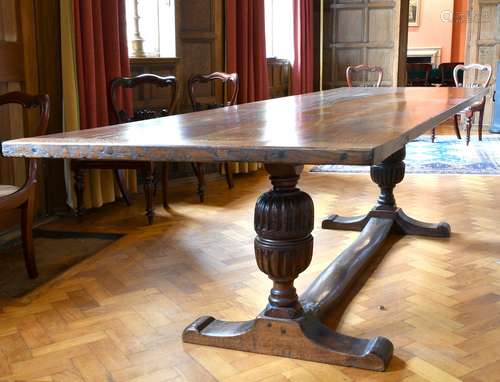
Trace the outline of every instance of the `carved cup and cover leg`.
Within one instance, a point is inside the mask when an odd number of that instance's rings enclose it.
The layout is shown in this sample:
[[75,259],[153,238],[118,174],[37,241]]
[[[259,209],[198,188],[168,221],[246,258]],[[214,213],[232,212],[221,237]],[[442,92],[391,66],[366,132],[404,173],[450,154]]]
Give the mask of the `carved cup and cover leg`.
[[361,231],[366,225],[370,219],[374,217],[383,218],[391,218],[394,222],[394,228],[402,234],[438,237],[449,237],[451,230],[449,224],[444,222],[437,224],[425,223],[414,219],[405,214],[401,208],[397,207],[394,195],[394,187],[403,180],[405,172],[405,166],[404,162],[405,154],[405,147],[387,158],[379,164],[371,166],[370,173],[372,181],[378,185],[380,193],[375,206],[367,215],[354,217],[345,217],[333,215],[324,220],[322,224],[322,228],[327,229],[348,230]]
[[[254,242],[256,261],[260,270],[267,274],[273,283],[266,308],[253,320],[238,322],[219,321],[209,316],[200,317],[184,330],[183,335],[184,342],[294,358],[382,371],[386,368],[392,356],[393,346],[387,339],[380,337],[369,339],[362,339],[346,336],[336,332],[321,322],[318,312],[327,309],[317,309],[319,304],[314,304],[314,311],[303,308],[312,304],[306,298],[299,300],[293,281],[309,266],[312,258],[313,246],[314,205],[310,196],[296,187],[303,166],[283,165],[266,165],[273,188],[258,199],[255,207],[254,224],[257,235]],[[344,287],[337,294],[346,292],[348,288]],[[310,293],[311,298],[316,298],[315,293]]]
[[309,195],[296,187],[303,166],[291,166],[267,165],[266,168],[271,175],[270,179],[273,186],[272,190],[263,194],[256,203],[254,218],[254,225],[257,236],[255,240],[255,254],[258,267],[263,272],[274,282],[269,298],[269,303],[263,314],[269,317],[294,319],[301,314],[302,310],[293,282],[309,265],[312,258],[313,248],[313,238],[311,234],[314,224],[314,208],[312,200]]

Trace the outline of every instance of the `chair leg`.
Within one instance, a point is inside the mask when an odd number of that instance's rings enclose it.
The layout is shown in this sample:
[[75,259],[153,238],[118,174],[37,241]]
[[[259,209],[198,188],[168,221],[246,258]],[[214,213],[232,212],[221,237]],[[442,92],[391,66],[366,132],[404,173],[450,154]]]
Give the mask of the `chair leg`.
[[144,176],[144,186],[143,184],[144,189],[146,206],[146,214],[148,221],[149,225],[153,224],[154,218],[153,202],[154,196],[153,197],[154,189],[154,164],[149,162],[146,166]]
[[79,168],[75,168],[73,169],[74,173],[74,177],[76,198],[77,205],[76,206],[76,212],[77,216],[82,216],[83,214],[83,204],[84,182],[84,177],[81,169]]
[[432,143],[436,142],[435,141],[436,133],[436,128],[433,128],[432,130],[431,139]]
[[459,116],[460,115],[456,114],[454,116],[454,122],[455,132],[458,139],[461,139],[461,136],[459,126]]
[[153,176],[154,176],[153,193],[153,199],[157,198],[156,197],[157,192],[158,188],[158,184],[161,178],[161,174],[158,171],[159,166],[155,166]]
[[468,114],[466,117],[466,145],[468,146],[470,142],[470,137],[471,133],[472,125],[473,114]]
[[232,173],[229,162],[224,162],[225,174],[229,190],[230,189],[234,188],[233,174]]
[[205,202],[204,201],[205,180],[204,177],[204,167],[202,163],[192,163],[193,173],[194,171],[196,178],[197,176],[198,183],[198,187],[197,192],[201,203]]
[[483,126],[484,112],[484,108],[479,112],[478,129],[478,133],[479,141],[482,141],[482,132]]
[[131,202],[129,198],[128,194],[124,186],[123,177],[121,171],[117,169],[114,169],[113,172],[119,188],[121,194],[127,206],[131,206]]
[[167,162],[163,162],[162,165],[162,190],[163,202],[163,206],[165,209],[168,208],[168,190],[169,170],[169,163]]
[[39,275],[37,270],[34,250],[33,235],[33,224],[34,202],[34,193],[28,199],[25,204],[21,205],[21,227],[23,250],[27,272],[30,278],[34,279]]

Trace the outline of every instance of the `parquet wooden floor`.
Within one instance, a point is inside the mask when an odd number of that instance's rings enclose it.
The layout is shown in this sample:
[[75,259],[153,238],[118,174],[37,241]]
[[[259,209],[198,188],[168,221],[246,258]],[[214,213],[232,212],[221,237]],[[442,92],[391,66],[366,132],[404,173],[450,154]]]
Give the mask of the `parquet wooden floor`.
[[[23,300],[3,301],[0,316],[0,381],[332,381],[500,381],[500,238],[498,231],[500,216],[500,177],[409,175],[395,191],[400,205],[414,217],[431,221],[448,220],[454,232],[451,239],[404,237],[396,241],[365,286],[351,304],[340,326],[342,333],[368,337],[379,335],[388,336],[395,345],[395,356],[387,372],[381,373],[185,344],[181,342],[181,330],[199,315],[208,314],[224,319],[239,320],[253,318],[265,305],[270,282],[256,267],[253,252],[253,208],[257,195],[270,186],[262,173],[236,178],[236,188],[228,190],[223,179],[209,182],[204,205],[198,203],[193,183],[173,186],[170,211],[159,210],[154,226],[145,226],[141,196],[130,209],[117,203],[89,213],[80,223],[72,217],[52,224],[52,228],[128,232],[126,236]],[[320,230],[321,218],[332,212],[347,214],[363,213],[372,206],[378,191],[366,175],[304,173],[300,186],[314,198],[316,210],[315,251],[311,267],[297,280],[299,292],[355,237],[355,233]]]

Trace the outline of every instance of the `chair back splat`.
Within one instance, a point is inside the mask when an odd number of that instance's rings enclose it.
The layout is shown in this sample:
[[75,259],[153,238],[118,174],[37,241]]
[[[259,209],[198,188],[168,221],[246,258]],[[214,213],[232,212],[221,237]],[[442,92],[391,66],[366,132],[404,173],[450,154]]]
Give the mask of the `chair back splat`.
[[[473,63],[469,65],[459,65],[455,66],[453,73],[454,82],[456,87],[473,88],[485,88],[489,85],[492,75],[492,68],[489,64],[485,65]],[[464,72],[462,76],[460,76],[460,72]],[[460,81],[460,77],[463,77],[462,81]]]
[[[239,78],[237,73],[231,73],[215,72],[210,74],[199,74],[191,76],[188,82],[188,92],[193,111],[199,111],[205,109],[211,109],[235,105],[236,103],[239,90]],[[223,103],[212,102],[204,103],[201,102],[199,97],[195,95],[195,89],[197,84],[210,83],[214,83],[220,81],[224,86]],[[233,86],[231,87],[227,86],[230,82]],[[227,95],[228,100],[225,101]],[[226,94],[230,92],[232,94]]]
[[346,77],[347,83],[349,87],[353,87],[353,83],[355,82],[361,87],[380,87],[382,83],[383,77],[383,69],[378,66],[370,66],[366,64],[355,66],[349,66],[346,70]]
[[[153,74],[143,74],[133,77],[119,77],[112,80],[109,87],[111,103],[118,122],[123,123],[134,121],[157,118],[158,117],[172,115],[175,111],[177,92],[177,81],[175,76],[169,76],[163,77]],[[154,86],[162,88],[171,88],[170,101],[166,108],[163,108],[156,110],[152,108],[141,108],[135,109],[133,116],[129,116],[126,110],[119,106],[118,101],[120,90],[126,88],[132,89],[140,85],[145,86]]]

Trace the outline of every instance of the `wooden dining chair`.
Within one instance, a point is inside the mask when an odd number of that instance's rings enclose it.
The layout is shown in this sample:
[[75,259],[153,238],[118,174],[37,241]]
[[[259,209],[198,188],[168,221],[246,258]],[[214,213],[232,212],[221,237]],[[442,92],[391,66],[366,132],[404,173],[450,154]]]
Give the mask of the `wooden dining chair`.
[[[484,88],[488,87],[492,76],[492,68],[490,64],[484,65],[475,63],[467,65],[456,65],[453,72],[453,76],[456,87],[473,88]],[[466,145],[469,145],[470,141],[470,135],[472,127],[472,122],[475,114],[478,113],[478,133],[479,141],[482,141],[482,134],[484,113],[486,101],[486,97],[485,97],[479,102],[474,104],[459,114],[454,114],[454,122],[455,132],[458,139],[461,139],[459,124],[462,117],[465,117],[466,127]],[[432,131],[432,142],[435,142],[436,130],[435,127]],[[466,72],[470,73],[468,77]],[[482,73],[484,75],[480,78]]]
[[[384,73],[382,68],[378,66],[370,66],[366,64],[363,64],[355,66],[348,66],[346,70],[346,78],[348,87],[352,87],[355,80],[357,85],[361,87],[380,87],[382,82]],[[374,83],[371,75],[373,73],[377,73],[376,80]],[[357,77],[356,79],[353,77]]]
[[[5,211],[20,208],[21,216],[21,231],[23,247],[23,253],[27,272],[30,278],[36,278],[38,275],[36,263],[32,231],[33,227],[33,219],[37,178],[37,171],[39,164],[39,160],[31,158],[26,160],[27,168],[27,177],[22,187],[18,187],[14,185],[0,185],[0,214]],[[25,108],[40,108],[40,117],[35,134],[37,136],[46,134],[49,115],[50,104],[48,95],[29,95],[25,93],[17,92],[12,92],[0,96],[0,105],[14,104],[18,104]]]
[[[109,86],[109,91],[112,107],[118,123],[124,123],[155,118],[174,114],[177,94],[177,82],[174,76],[161,77],[153,74],[143,74],[135,77],[119,77],[112,80]],[[127,205],[131,204],[120,170],[133,169],[142,172],[146,206],[146,214],[149,224],[153,224],[154,216],[153,201],[160,170],[154,162],[132,161],[106,161],[72,160],[71,165],[74,175],[77,200],[77,215],[82,216],[84,184],[82,170],[95,169],[108,169],[112,170],[121,193]],[[126,88],[130,89],[139,86],[148,85],[171,89],[169,103],[166,108],[157,109],[145,108],[135,110],[133,116],[129,115],[126,110],[120,107],[117,99],[119,90]],[[168,185],[168,163],[162,162],[161,167],[163,205],[166,209],[168,205],[167,193]]]
[[[236,103],[239,90],[239,78],[237,73],[231,73],[215,72],[207,75],[199,74],[191,76],[188,82],[188,93],[193,112],[210,109],[220,108],[235,105]],[[214,102],[212,99],[203,101],[201,96],[195,96],[195,89],[198,84],[214,83],[218,81],[222,83],[224,89],[223,99],[225,100],[227,95],[228,100],[221,103]],[[201,203],[204,199],[205,178],[204,180],[204,165],[201,163],[192,163],[193,170],[198,180],[198,193]],[[234,187],[232,173],[228,162],[224,162],[224,167],[227,184],[230,189]],[[228,84],[232,84],[232,88],[229,88]]]
[[407,66],[407,80],[408,86],[430,86],[430,77],[432,70],[432,65],[425,63],[408,63]]

